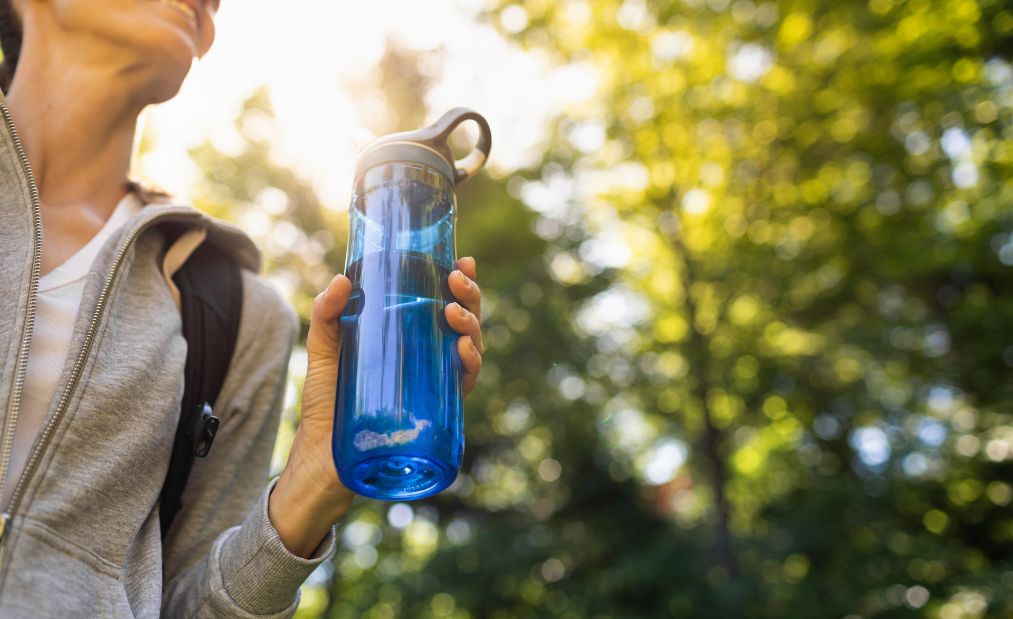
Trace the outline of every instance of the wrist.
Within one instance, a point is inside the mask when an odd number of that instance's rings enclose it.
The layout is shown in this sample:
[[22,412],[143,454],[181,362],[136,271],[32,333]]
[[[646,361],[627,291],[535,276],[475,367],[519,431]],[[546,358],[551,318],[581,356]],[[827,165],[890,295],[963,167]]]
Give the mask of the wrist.
[[340,484],[330,456],[329,446],[325,449],[313,446],[307,441],[300,428],[297,433],[289,459],[269,498],[268,515],[284,545],[294,554],[308,558],[319,545],[335,522],[341,518],[350,506],[355,495]]
[[329,500],[338,502],[346,496],[351,494],[340,482],[331,450],[331,433],[330,428],[307,427],[305,419],[297,428],[286,464],[281,475],[300,488],[311,493],[311,496],[325,503]]

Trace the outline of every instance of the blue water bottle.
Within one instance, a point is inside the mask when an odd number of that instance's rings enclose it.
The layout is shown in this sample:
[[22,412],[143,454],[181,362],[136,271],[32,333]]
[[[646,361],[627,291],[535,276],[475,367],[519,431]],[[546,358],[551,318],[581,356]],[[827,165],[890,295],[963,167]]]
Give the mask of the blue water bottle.
[[[452,484],[459,470],[463,453],[462,395],[456,333],[448,326],[443,310],[452,299],[447,278],[455,264],[456,186],[477,172],[487,160],[492,138],[486,119],[473,111],[457,107],[425,129],[383,136],[365,148],[356,164],[345,272],[354,289],[340,321],[342,341],[332,446],[336,466],[344,486],[361,495],[386,500],[415,500],[436,494]],[[479,140],[467,158],[455,162],[446,139],[462,122],[473,120],[479,128]]]

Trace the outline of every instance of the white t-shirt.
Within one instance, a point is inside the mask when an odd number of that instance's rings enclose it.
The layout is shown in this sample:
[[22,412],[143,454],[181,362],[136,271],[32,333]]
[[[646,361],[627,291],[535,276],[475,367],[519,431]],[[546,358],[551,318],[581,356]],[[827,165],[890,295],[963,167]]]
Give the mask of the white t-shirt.
[[131,192],[120,201],[100,231],[79,251],[39,280],[38,301],[19,413],[4,496],[0,498],[5,509],[26,463],[36,438],[45,423],[51,402],[54,397],[70,350],[72,336],[88,274],[100,250],[111,235],[142,207],[140,200]]

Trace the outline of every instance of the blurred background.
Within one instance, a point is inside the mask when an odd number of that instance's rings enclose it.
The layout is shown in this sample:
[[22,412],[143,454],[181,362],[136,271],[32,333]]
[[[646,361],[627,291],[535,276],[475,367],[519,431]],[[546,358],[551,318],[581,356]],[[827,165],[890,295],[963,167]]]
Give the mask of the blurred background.
[[[455,105],[471,106],[489,117],[494,153],[488,171],[460,188],[459,254],[478,258],[488,352],[479,387],[464,406],[467,447],[463,472],[451,490],[425,502],[389,504],[359,498],[340,529],[340,550],[304,585],[300,618],[737,617],[974,619],[1013,616],[1013,72],[1013,8],[999,0],[746,1],[538,0],[516,4],[479,0],[341,2],[244,0],[223,3],[216,46],[197,67],[177,99],[147,114],[137,174],[248,230],[265,253],[268,275],[308,320],[312,298],[342,266],[355,152],[376,135],[422,126]],[[305,356],[296,352],[276,458],[280,469],[296,423]]]

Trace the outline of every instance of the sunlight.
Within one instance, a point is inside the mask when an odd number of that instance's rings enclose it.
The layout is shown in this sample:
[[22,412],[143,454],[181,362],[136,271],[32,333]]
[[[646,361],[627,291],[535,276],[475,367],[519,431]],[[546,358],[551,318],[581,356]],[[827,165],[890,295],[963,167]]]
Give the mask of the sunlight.
[[[491,25],[478,23],[478,8],[465,0],[441,0],[419,4],[387,0],[370,3],[333,3],[320,0],[300,0],[282,6],[267,0],[246,0],[242,3],[225,3],[217,19],[218,37],[211,52],[196,64],[177,98],[147,112],[146,128],[156,147],[141,158],[137,170],[141,177],[186,199],[193,199],[191,187],[198,175],[186,152],[209,139],[227,153],[238,139],[232,124],[244,101],[261,86],[268,86],[280,133],[271,154],[277,163],[290,166],[312,181],[327,208],[346,209],[355,159],[359,150],[375,137],[364,126],[363,117],[375,103],[356,91],[356,85],[368,80],[389,41],[411,50],[438,50],[440,74],[427,98],[431,120],[450,107],[466,105],[488,117],[496,135],[489,167],[502,173],[536,163],[545,137],[544,124],[563,107],[593,95],[595,79],[584,67],[551,68],[547,60],[505,41]],[[550,84],[548,93],[531,87],[538,83]]]

